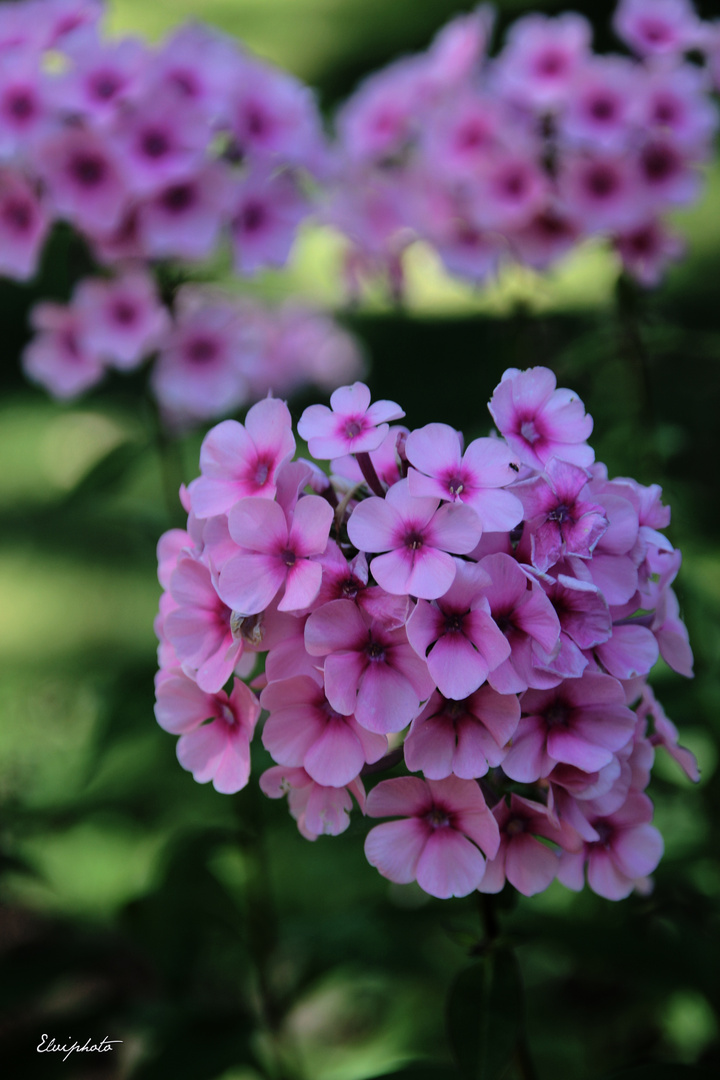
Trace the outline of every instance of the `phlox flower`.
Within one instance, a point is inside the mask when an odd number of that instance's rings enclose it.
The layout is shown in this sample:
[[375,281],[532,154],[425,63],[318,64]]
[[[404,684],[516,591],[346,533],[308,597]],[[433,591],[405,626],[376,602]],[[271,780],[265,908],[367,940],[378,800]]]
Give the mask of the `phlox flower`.
[[691,159],[668,137],[660,135],[650,138],[641,148],[638,157],[638,174],[643,201],[647,210],[656,211],[664,208],[669,205],[682,205],[691,202],[697,195],[700,189],[701,178]]
[[691,48],[699,42],[700,25],[690,0],[620,0],[613,17],[613,27],[618,36],[641,56],[670,56],[679,54]]
[[109,233],[119,224],[127,204],[127,191],[118,155],[105,136],[90,128],[67,127],[42,140],[34,155],[38,168],[48,188],[48,201],[57,214],[91,235]]
[[613,631],[611,613],[601,592],[593,583],[558,573],[556,580],[542,581],[542,585],[551,602],[560,622],[560,649],[554,657],[549,655],[537,660],[543,666],[565,678],[578,678],[589,663],[584,651],[608,641]]
[[580,15],[571,12],[552,18],[539,14],[532,14],[517,20],[508,33],[506,45],[495,64],[492,82],[500,93],[538,111],[557,107],[566,101],[571,92],[574,78],[589,56],[592,29],[589,22]]
[[508,151],[497,151],[489,156],[475,177],[470,203],[471,221],[481,229],[501,232],[526,226],[546,203],[549,189],[546,175],[530,152]]
[[372,817],[395,817],[401,819],[375,826],[365,840],[365,853],[369,862],[391,881],[402,884],[416,880],[424,891],[435,897],[465,896],[478,887],[485,871],[485,856],[493,859],[499,847],[499,830],[495,819],[487,807],[477,782],[453,777],[436,781],[427,781],[414,777],[401,777],[380,782],[368,795],[367,814]]
[[659,220],[652,219],[628,231],[621,232],[613,238],[614,245],[622,260],[625,271],[645,287],[653,287],[659,283],[667,266],[681,257],[685,250],[685,245],[681,238],[665,228]]
[[556,877],[559,867],[559,852],[540,841],[541,837],[569,850],[577,850],[582,841],[567,823],[554,820],[548,806],[512,793],[508,804],[504,798],[492,810],[500,828],[500,845],[497,855],[487,863],[485,874],[478,887],[481,893],[499,893],[507,880],[524,896],[531,896],[545,890]]
[[664,850],[662,836],[650,823],[654,811],[648,795],[632,791],[621,808],[610,814],[594,813],[588,807],[587,818],[596,838],[585,842],[582,850],[576,853],[564,852],[560,859],[559,878],[566,887],[579,891],[584,885],[584,869],[587,865],[587,882],[592,891],[607,899],[618,900],[626,897],[636,888],[646,888],[645,878],[655,870]]
[[266,770],[259,779],[261,789],[266,796],[277,799],[287,795],[290,812],[297,822],[299,831],[304,838],[313,841],[320,835],[339,835],[348,828],[352,806],[351,792],[363,813],[365,806],[365,791],[359,776],[345,787],[330,787],[316,783],[302,767],[288,767],[280,765]]
[[83,343],[87,349],[101,357],[110,365],[123,370],[133,369],[157,348],[170,328],[170,315],[160,301],[154,279],[138,268],[113,279],[84,279],[77,287],[73,295],[72,305],[81,318]]
[[582,232],[581,222],[570,215],[565,208],[551,201],[521,229],[513,231],[508,239],[513,250],[520,261],[537,270],[544,270],[574,246]]
[[242,654],[243,640],[233,635],[231,625],[232,611],[219,597],[214,587],[210,571],[204,563],[193,557],[181,557],[170,579],[169,589],[177,607],[165,619],[164,632],[175,651],[185,672],[193,677],[203,691],[210,693],[218,692],[231,676]]
[[698,783],[700,778],[700,773],[695,755],[688,749],[679,745],[679,734],[675,725],[667,716],[661,704],[657,701],[651,686],[645,684],[637,710],[639,719],[649,719],[652,724],[652,731],[649,737],[650,743],[654,746],[662,746],[677,763],[691,781]]
[[404,627],[359,609],[351,600],[339,599],[326,604],[311,613],[305,625],[305,645],[310,656],[325,657],[323,667],[326,696],[333,708],[344,716],[354,715],[358,722],[369,731],[383,734],[402,731],[420,711],[420,704],[432,693],[434,686],[425,663],[409,645]]
[[12,52],[0,52],[0,159],[7,160],[26,157],[29,146],[48,130],[51,115],[47,82],[40,70],[34,51],[13,50]]
[[240,358],[247,345],[243,324],[235,307],[221,301],[202,304],[185,304],[180,300],[174,326],[166,337],[151,376],[151,387],[164,412],[179,424],[185,421],[214,417],[233,410],[246,399],[246,384],[240,364]]
[[539,584],[528,576],[511,556],[503,551],[482,557],[478,566],[490,580],[483,591],[494,621],[506,638],[511,651],[508,658],[488,672],[488,680],[493,688],[504,694],[526,690],[528,686],[545,687],[556,684],[560,676],[549,676],[539,668],[549,656],[554,656],[559,646],[560,625],[557,614]]
[[573,765],[586,772],[593,772],[608,764],[615,753],[623,748],[632,738],[636,721],[635,714],[625,705],[625,696],[621,684],[609,675],[586,671],[580,678],[567,680],[553,690],[527,690],[520,701],[523,714],[511,748],[503,762],[503,770],[511,779],[528,783],[547,776],[557,762]]
[[150,61],[145,48],[139,40],[125,39],[115,42],[102,41],[95,27],[87,27],[75,32],[63,48],[72,66],[53,82],[54,97],[64,110],[73,115],[85,117],[90,123],[101,125],[110,123],[116,116],[119,107],[132,100],[140,91],[142,73]]
[[236,793],[248,783],[250,768],[250,743],[260,711],[259,701],[243,681],[237,680],[229,697],[224,691],[213,694],[206,693],[183,673],[170,671],[157,685],[155,713],[160,726],[171,733],[180,735],[177,746],[177,755],[181,766],[191,772],[197,783],[212,781],[217,792],[228,794]]
[[594,461],[594,452],[586,443],[593,426],[592,418],[585,413],[583,404],[571,390],[556,388],[556,378],[548,368],[537,367],[523,371],[508,369],[494,392],[488,407],[498,429],[523,462],[541,470],[552,457],[586,467]]
[[3,168],[0,172],[0,274],[25,282],[34,275],[42,248],[49,229],[49,218],[44,204],[22,174]]
[[284,585],[284,594],[278,606],[279,611],[301,610],[312,604],[320,588],[322,569],[316,558],[326,549],[334,510],[323,497],[308,495],[299,499],[293,511],[289,514],[277,503],[261,497],[245,497],[230,510],[228,518],[230,536],[242,550],[226,562],[220,572],[217,586],[220,597],[235,610],[246,616],[264,611]]
[[124,176],[129,189],[137,196],[146,196],[195,172],[202,162],[208,141],[208,130],[201,111],[188,102],[180,110],[173,94],[145,94],[132,108],[122,112],[112,133],[113,142],[122,158]]
[[292,174],[286,171],[273,173],[260,169],[242,180],[233,194],[231,202],[231,228],[235,269],[242,274],[252,274],[264,266],[283,266],[287,261],[299,224],[312,208]]
[[82,342],[82,323],[79,314],[71,308],[52,303],[40,303],[31,312],[31,322],[36,334],[22,353],[23,370],[29,378],[45,387],[56,397],[63,399],[72,399],[99,382],[106,370],[97,355],[84,348]]
[[519,468],[512,452],[503,440],[487,438],[477,439],[470,443],[463,454],[460,434],[447,425],[433,423],[410,433],[405,444],[406,457],[413,467],[408,472],[408,490],[412,496],[426,496],[469,505],[477,512],[485,531],[511,530],[522,519],[523,509],[519,500],[512,492],[500,490],[517,479]]
[[355,547],[366,552],[385,552],[371,561],[370,568],[376,581],[388,592],[432,599],[442,596],[454,581],[457,566],[449,553],[465,554],[473,550],[480,538],[482,526],[474,510],[461,504],[439,503],[437,499],[409,495],[407,480],[401,480],[390,488],[385,498],[371,497],[355,507],[348,522],[348,534]]
[[540,571],[546,571],[567,554],[589,559],[596,545],[609,525],[602,506],[581,497],[589,477],[585,470],[555,457],[547,463],[544,475],[520,483],[514,488],[523,503],[527,528],[531,529],[531,553],[533,565]]
[[466,698],[481,686],[490,672],[510,656],[511,648],[505,637],[491,617],[489,604],[483,593],[490,580],[486,572],[476,565],[458,562],[455,579],[443,596],[432,603],[419,599],[407,623],[408,640],[419,656],[426,659],[429,672],[441,693],[448,698],[460,700]]
[[339,388],[330,396],[330,406],[314,405],[305,409],[298,423],[298,434],[308,442],[309,451],[315,459],[325,460],[338,458],[346,454],[366,453],[379,447],[389,430],[388,422],[402,418],[405,414],[395,402],[384,400],[371,403],[370,391],[366,385],[357,381],[353,385]]
[[569,150],[563,155],[558,183],[561,199],[571,216],[582,223],[586,233],[603,233],[632,228],[646,217],[644,173],[638,169],[636,160],[625,153],[594,146],[586,150]]
[[361,727],[353,716],[344,716],[333,709],[317,681],[305,675],[270,683],[261,694],[261,704],[270,714],[263,729],[262,743],[277,762],[287,766],[301,766],[316,783],[332,787],[344,787],[356,778],[366,763],[378,761],[387,752],[387,737]]
[[413,772],[422,771],[427,779],[438,780],[451,775],[466,779],[472,779],[486,775],[489,768],[495,768],[501,764],[520,718],[520,707],[516,694],[502,695],[485,685],[463,700],[449,700],[436,691],[420,714],[413,722],[404,743],[404,756],[407,767]]
[[189,484],[194,512],[202,519],[226,512],[241,498],[252,496],[271,498],[275,497],[277,471],[295,452],[295,441],[292,431],[292,421],[287,405],[279,399],[268,398],[255,404],[248,410],[244,425],[234,420],[224,421],[212,428],[203,441],[200,453],[201,476]]
[[138,230],[145,253],[155,258],[173,257],[190,260],[200,260],[208,257],[216,247],[222,226],[228,221],[232,200],[232,182],[226,167],[219,162],[207,162],[190,175],[177,178],[166,184],[141,203],[138,209]]
[[622,151],[629,145],[634,132],[637,107],[637,96],[642,86],[640,74],[635,63],[623,57],[605,56],[589,60],[577,74],[573,84],[573,90],[559,119],[559,129],[562,138],[571,144]]

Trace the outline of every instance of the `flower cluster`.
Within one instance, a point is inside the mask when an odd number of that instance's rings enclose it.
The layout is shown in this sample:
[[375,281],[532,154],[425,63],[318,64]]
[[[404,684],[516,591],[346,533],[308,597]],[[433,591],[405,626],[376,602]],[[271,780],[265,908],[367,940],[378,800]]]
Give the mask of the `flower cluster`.
[[171,311],[160,301],[153,276],[141,268],[131,267],[112,278],[86,278],[78,284],[68,305],[46,302],[37,304],[30,315],[35,334],[22,356],[26,376],[48,388],[55,397],[69,400],[99,382],[108,370],[131,371],[152,355],[157,357],[150,374],[150,385],[166,425],[173,430],[228,414],[262,397],[271,389],[284,395],[309,382],[328,390],[361,373],[363,363],[356,341],[325,313],[295,303],[274,309],[250,299],[238,300],[222,292],[188,284],[178,288]]
[[[355,242],[347,269],[354,282],[359,273],[384,270],[395,287],[402,288],[402,251],[417,238],[433,246],[448,271],[473,281],[485,280],[506,258],[543,270],[588,236],[608,238],[629,274],[645,285],[657,284],[668,261],[680,255],[682,244],[664,225],[666,211],[696,199],[700,185],[698,166],[709,158],[718,115],[711,96],[714,69],[717,78],[720,30],[699,20],[689,0],[620,0],[613,29],[635,56],[593,53],[590,24],[581,14],[527,15],[512,24],[500,53],[488,58],[493,13],[486,6],[447,25],[425,53],[403,58],[365,80],[339,113],[338,129],[343,168],[328,218]],[[684,58],[692,49],[707,54],[705,70]]]
[[[159,577],[164,590],[156,627],[160,642],[156,716],[162,727],[178,736],[179,761],[200,781],[232,793],[248,782],[252,734],[263,709],[262,743],[276,763],[259,780],[271,798],[286,796],[301,833],[309,839],[346,829],[354,800],[365,815],[395,819],[371,828],[364,847],[369,862],[394,883],[417,883],[437,898],[500,890],[506,880],[526,896],[544,889],[556,878],[578,890],[586,877],[595,892],[615,900],[645,886],[663,851],[646,789],[656,746],[664,746],[692,778],[698,778],[694,760],[652,694],[646,677],[660,655],[674,670],[691,677],[692,657],[672,586],[681,559],[661,530],[670,522],[658,487],[609,477],[587,442],[593,425],[581,401],[545,368],[507,371],[488,404],[498,432],[465,444],[460,433],[441,422],[410,431],[396,402],[372,400],[367,386],[358,382],[334,391],[329,404],[307,407],[297,426],[312,460],[297,458],[291,416],[284,402],[270,396],[249,409],[244,424],[228,419],[211,430],[202,444],[199,476],[182,493],[188,529],[168,531],[159,542]],[[379,781],[366,795],[364,777],[402,765],[410,773]]]
[[292,77],[241,51],[231,39],[196,23],[182,27],[155,49],[131,37],[109,42],[102,37],[100,0],[28,0],[2,7],[0,23],[0,271],[21,280],[32,276],[49,225],[62,218],[84,237],[100,264],[115,264],[129,259],[194,261],[211,256],[223,235],[230,237],[237,273],[253,273],[259,266],[284,264],[298,224],[311,208],[302,177],[322,175],[327,153],[312,92]]

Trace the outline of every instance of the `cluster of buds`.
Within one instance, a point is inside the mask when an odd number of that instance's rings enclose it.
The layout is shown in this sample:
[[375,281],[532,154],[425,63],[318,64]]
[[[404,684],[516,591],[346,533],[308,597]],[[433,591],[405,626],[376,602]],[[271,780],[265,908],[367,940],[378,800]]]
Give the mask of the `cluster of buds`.
[[177,430],[233,412],[264,396],[271,389],[284,395],[310,383],[328,390],[361,373],[364,364],[356,341],[328,315],[304,305],[288,304],[278,308],[190,284],[179,287],[171,309],[160,301],[153,276],[143,269],[131,267],[113,278],[86,278],[78,284],[68,305],[44,302],[34,307],[31,318],[35,334],[22,356],[25,373],[61,399],[73,398],[103,379],[108,370],[130,371],[155,356],[149,382],[167,428]]
[[[329,216],[356,243],[347,267],[352,278],[381,269],[399,291],[402,287],[402,253],[417,238],[433,246],[448,271],[477,283],[492,275],[508,259],[542,271],[588,236],[608,239],[629,274],[645,285],[657,284],[667,263],[682,252],[680,239],[667,230],[663,219],[669,210],[696,200],[700,187],[699,166],[710,158],[718,114],[710,94],[720,69],[720,28],[700,21],[689,0],[621,0],[614,17],[614,31],[635,56],[593,53],[590,24],[581,14],[528,15],[514,22],[498,55],[487,57],[493,18],[489,6],[449,23],[425,53],[403,58],[367,79],[339,113],[338,126],[343,173]],[[707,56],[705,67],[685,59],[688,52]]]
[[[181,765],[222,793],[238,792],[249,780],[251,739],[264,709],[261,741],[276,763],[260,777],[260,787],[272,799],[287,795],[291,814],[307,839],[345,830],[354,799],[364,815],[394,818],[371,829],[364,844],[367,860],[392,882],[412,882],[437,898],[500,890],[506,881],[527,896],[544,889],[557,877],[571,889],[587,883],[599,894],[616,900],[644,887],[663,850],[646,789],[656,746],[664,746],[692,778],[698,778],[694,760],[654,697],[646,678],[660,655],[674,670],[691,677],[692,657],[672,585],[682,559],[661,531],[670,521],[659,490],[625,478],[611,480],[587,443],[593,425],[581,401],[545,368],[507,371],[488,405],[498,431],[468,443],[450,426],[435,422],[413,431],[397,423],[405,414],[394,401],[375,401],[361,382],[334,391],[329,404],[307,407],[297,427],[312,460],[297,458],[291,416],[284,402],[270,396],[250,408],[244,424],[228,419],[209,431],[201,447],[200,474],[182,493],[188,529],[168,531],[159,543],[160,610],[156,717],[163,729],[180,736],[176,749]],[[402,771],[365,791],[364,779],[389,769]]]

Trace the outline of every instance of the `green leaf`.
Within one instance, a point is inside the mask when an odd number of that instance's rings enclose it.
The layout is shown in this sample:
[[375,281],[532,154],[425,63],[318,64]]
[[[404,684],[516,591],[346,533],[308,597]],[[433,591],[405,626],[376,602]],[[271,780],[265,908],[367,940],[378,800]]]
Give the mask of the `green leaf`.
[[482,960],[461,971],[450,990],[447,1008],[447,1020],[449,1040],[464,1080],[496,1080],[506,1068],[518,1044],[523,1029],[523,989],[517,960],[510,949],[497,949]]

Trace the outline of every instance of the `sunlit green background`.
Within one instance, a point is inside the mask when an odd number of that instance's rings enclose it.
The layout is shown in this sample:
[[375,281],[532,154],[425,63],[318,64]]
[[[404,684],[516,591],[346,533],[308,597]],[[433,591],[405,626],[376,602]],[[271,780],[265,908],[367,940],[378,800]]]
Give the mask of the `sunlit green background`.
[[[153,720],[155,541],[181,518],[169,492],[196,473],[200,434],[182,443],[177,461],[161,464],[151,410],[136,407],[142,382],[118,378],[76,405],[60,406],[24,383],[17,367],[29,306],[38,295],[66,296],[72,285],[64,237],[58,237],[33,289],[0,283],[4,356],[0,405],[0,803],[0,951],[2,955],[0,1061],[3,1076],[183,1080],[257,1080],[259,1061],[273,1074],[315,1080],[365,1080],[424,1056],[449,1061],[444,1025],[444,995],[480,926],[473,901],[434,902],[412,887],[389,886],[362,858],[362,821],[338,839],[302,840],[282,806],[262,800],[254,785],[232,799],[197,785],[175,762],[173,742]],[[553,888],[502,913],[502,927],[517,945],[526,986],[529,1038],[541,1080],[594,1079],[645,1061],[718,1067],[718,789],[715,772],[720,721],[720,507],[717,477],[720,394],[720,169],[708,166],[704,199],[676,220],[688,241],[688,257],[651,296],[618,289],[618,265],[603,248],[590,244],[546,277],[515,270],[482,292],[446,279],[428,249],[410,253],[407,306],[398,312],[378,293],[346,320],[367,347],[373,393],[402,402],[412,426],[439,419],[480,435],[490,426],[485,404],[505,367],[547,363],[582,396],[595,421],[594,445],[612,473],[661,483],[674,510],[670,539],[685,552],[678,590],[698,661],[692,684],[662,668],[654,678],[658,694],[702,764],[702,784],[694,788],[669,760],[658,760],[651,790],[667,849],[652,895],[615,904]],[[367,73],[400,53],[421,48],[450,15],[474,6],[450,0],[185,0],[115,0],[109,4],[111,28],[156,38],[188,17],[205,18],[314,84],[327,113]],[[334,308],[343,304],[337,275],[338,241],[330,232],[306,230],[286,272],[267,275],[251,288],[271,299],[297,294]],[[89,1035],[124,1040],[118,1052],[64,1063],[35,1053],[42,1032],[83,1040]],[[593,16],[601,44],[609,44],[606,3],[571,5]],[[521,10],[564,8],[562,4],[499,3],[501,26]],[[259,1001],[273,1006],[259,1022]]]

